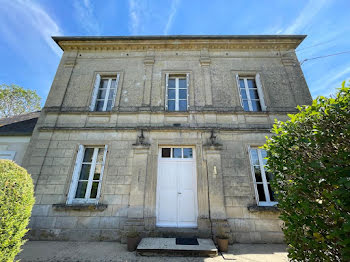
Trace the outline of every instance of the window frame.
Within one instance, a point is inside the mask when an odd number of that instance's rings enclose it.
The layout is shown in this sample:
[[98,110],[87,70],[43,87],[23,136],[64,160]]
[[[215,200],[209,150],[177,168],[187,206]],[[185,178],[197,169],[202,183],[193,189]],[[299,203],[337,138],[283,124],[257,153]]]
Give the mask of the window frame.
[[[116,101],[116,99],[119,87],[120,77],[120,73],[116,73],[115,75],[113,74],[107,74],[99,75],[101,74],[96,74],[93,90],[90,104],[89,109],[92,112],[108,112],[112,111],[115,105]],[[98,92],[99,92],[102,81],[108,79],[108,82],[106,92],[104,99],[98,99]],[[115,86],[115,91],[113,95],[112,100],[111,108],[107,110],[108,102],[108,100],[111,88],[111,84],[114,79],[116,81]],[[104,104],[102,110],[97,110],[97,105],[99,100],[103,100]]]
[[[165,95],[165,110],[168,112],[187,112],[189,109],[189,81],[190,81],[189,77],[189,73],[166,73],[166,77],[165,78],[166,82]],[[184,89],[179,87],[179,79],[186,79],[186,110],[180,110],[180,100],[185,100],[185,99],[180,99],[179,94],[180,89]],[[168,94],[169,84],[169,80],[171,79],[175,79],[175,98],[173,99],[169,99]],[[175,101],[175,110],[171,111],[169,109],[169,100],[171,100]]]
[[[1,159],[5,159],[14,161],[16,153],[16,151],[4,150],[0,151],[0,160]],[[11,158],[2,158],[1,156],[8,156]]]
[[[250,163],[250,167],[253,180],[254,186],[255,195],[258,207],[259,206],[273,206],[278,204],[278,202],[276,201],[271,201],[270,196],[270,194],[268,186],[271,182],[267,182],[264,163],[263,160],[262,153],[261,155],[262,150],[266,151],[265,150],[258,147],[253,146],[249,146],[248,148],[248,152]],[[251,150],[257,150],[260,172],[261,172],[262,182],[257,182],[255,176],[253,160],[251,154]],[[263,185],[264,193],[266,201],[260,201],[259,196],[257,185],[257,184],[261,184]]]
[[[79,145],[78,153],[77,154],[74,169],[66,203],[69,204],[98,204],[101,194],[101,190],[103,179],[108,148],[108,145]],[[78,186],[79,181],[81,169],[83,164],[89,162],[83,162],[84,155],[87,148],[92,148],[94,149],[92,158],[91,162],[91,167],[89,172],[89,176],[87,180],[88,183],[86,189],[84,198],[77,198],[75,197]],[[93,179],[96,167],[97,162],[98,150],[103,148],[103,157],[101,165],[101,169],[96,196],[96,198],[90,198],[91,194],[91,190],[93,182],[98,182]],[[83,179],[84,182],[86,179]]]
[[[239,95],[240,101],[242,107],[245,112],[265,112],[267,108],[265,104],[264,94],[261,81],[260,73],[256,73],[252,74],[253,73],[245,74],[244,73],[238,74],[238,72],[235,76],[236,80],[236,83]],[[260,99],[251,99],[249,91],[248,83],[247,80],[251,79],[255,81],[255,84],[259,98]],[[241,79],[244,80],[244,89],[246,93],[247,97],[248,106],[248,110],[244,110],[243,97],[241,92],[240,81]],[[258,100],[260,105],[261,110],[257,111],[259,110],[254,111],[253,108],[252,104],[252,100]]]

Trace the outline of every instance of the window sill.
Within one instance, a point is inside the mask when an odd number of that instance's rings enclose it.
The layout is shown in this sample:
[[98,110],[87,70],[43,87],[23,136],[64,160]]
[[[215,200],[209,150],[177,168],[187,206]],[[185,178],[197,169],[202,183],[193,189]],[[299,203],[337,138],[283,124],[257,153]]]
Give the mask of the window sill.
[[248,211],[253,212],[270,212],[279,213],[280,211],[277,206],[265,206],[251,205],[253,206],[248,206]]
[[78,211],[96,211],[100,212],[106,210],[108,205],[106,204],[68,204],[62,203],[64,204],[54,204],[52,205],[54,210],[57,211],[67,211],[71,210]]

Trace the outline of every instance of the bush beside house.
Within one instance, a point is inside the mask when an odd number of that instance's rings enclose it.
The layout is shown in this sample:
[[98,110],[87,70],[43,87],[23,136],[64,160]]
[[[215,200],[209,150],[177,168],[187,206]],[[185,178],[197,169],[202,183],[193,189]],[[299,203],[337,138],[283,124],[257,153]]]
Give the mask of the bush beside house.
[[26,170],[9,160],[0,160],[0,261],[13,261],[16,255],[19,253],[21,245],[26,241],[22,239],[28,230],[27,227],[31,213],[32,208],[34,204],[34,188],[31,176],[27,172]]
[[311,106],[299,107],[299,113],[295,115],[289,115],[291,119],[285,122],[277,122],[273,129],[274,136],[268,140],[264,147],[268,153],[268,164],[269,172],[273,173],[275,179],[272,185],[276,193],[281,213],[280,217],[284,222],[284,229],[285,239],[289,247],[289,257],[294,261],[350,261],[350,88],[345,86],[345,81],[335,98],[317,97]]

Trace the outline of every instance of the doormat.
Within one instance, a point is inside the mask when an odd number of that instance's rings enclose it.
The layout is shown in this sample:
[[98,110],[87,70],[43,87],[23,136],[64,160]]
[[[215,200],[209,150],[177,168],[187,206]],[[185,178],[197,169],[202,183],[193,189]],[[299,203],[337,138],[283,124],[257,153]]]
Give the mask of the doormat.
[[197,238],[176,238],[176,245],[199,245]]

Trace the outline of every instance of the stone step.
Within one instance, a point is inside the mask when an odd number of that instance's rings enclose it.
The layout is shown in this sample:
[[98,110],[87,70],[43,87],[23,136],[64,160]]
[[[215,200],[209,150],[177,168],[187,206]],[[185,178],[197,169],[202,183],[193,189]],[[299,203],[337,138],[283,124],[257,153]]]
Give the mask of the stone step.
[[148,256],[192,256],[213,257],[218,255],[218,251],[214,243],[211,239],[205,239],[197,238],[199,245],[176,245],[176,238],[143,238],[139,244],[136,251],[139,255]]

